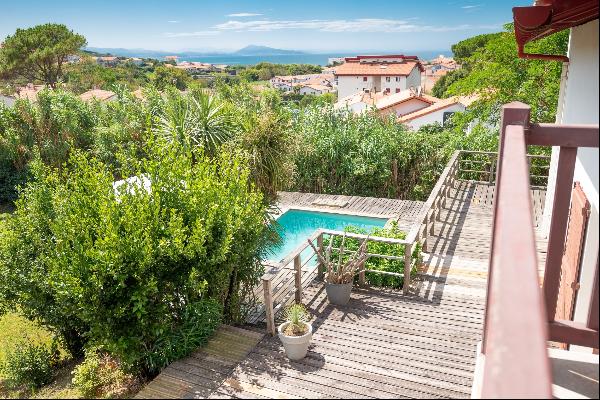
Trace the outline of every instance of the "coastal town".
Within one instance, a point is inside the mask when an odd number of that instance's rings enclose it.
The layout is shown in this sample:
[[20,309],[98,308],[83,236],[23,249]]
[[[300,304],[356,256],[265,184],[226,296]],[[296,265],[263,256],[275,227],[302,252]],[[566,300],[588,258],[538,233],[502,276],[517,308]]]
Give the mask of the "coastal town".
[[[403,55],[358,55],[330,59],[328,65],[319,73],[295,75],[277,75],[270,78],[263,86],[279,90],[285,95],[318,96],[330,93],[335,96],[334,108],[339,109],[347,109],[355,113],[373,111],[383,116],[394,115],[399,121],[416,130],[423,125],[434,123],[444,124],[453,113],[465,111],[470,104],[476,100],[476,96],[456,96],[446,99],[437,98],[431,95],[431,91],[437,81],[449,72],[461,68],[452,58],[441,55],[431,60],[420,60],[417,56]],[[184,72],[193,79],[205,82],[213,82],[219,75],[235,76],[237,71],[228,65],[191,61],[180,61],[178,56],[165,56],[162,61],[165,67]],[[129,64],[141,67],[159,61],[132,57],[100,56],[83,56],[73,55],[68,58],[68,63],[92,62],[108,69]],[[10,106],[19,98],[34,100],[38,92],[44,89],[44,85],[30,83],[24,86],[17,87],[12,95],[0,95],[0,101]],[[83,101],[110,101],[116,99],[116,95],[113,91],[97,88],[93,88],[79,95]],[[134,96],[139,98],[143,96],[141,88],[133,91]]]
[[83,2],[74,7],[69,0],[0,6],[0,398],[239,399],[600,398],[599,146],[599,5],[597,0],[510,0],[500,2],[442,1],[425,4],[410,2],[282,1],[240,2]]

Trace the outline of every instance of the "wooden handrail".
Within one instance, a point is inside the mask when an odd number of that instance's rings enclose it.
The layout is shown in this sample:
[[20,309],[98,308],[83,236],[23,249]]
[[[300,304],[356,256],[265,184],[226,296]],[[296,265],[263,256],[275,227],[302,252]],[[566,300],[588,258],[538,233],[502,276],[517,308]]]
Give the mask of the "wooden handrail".
[[[566,232],[577,147],[598,147],[598,126],[539,124],[529,125],[529,107],[521,103],[511,103],[503,107],[501,135],[498,164],[487,297],[483,336],[475,373],[474,397],[551,397],[551,379],[547,347],[547,340],[598,347],[598,315],[583,323],[570,321],[554,320]],[[530,166],[526,152],[527,145],[560,146],[553,209],[544,275],[543,296],[539,284],[529,187]],[[596,281],[593,291],[590,308],[598,312],[598,290]]]
[[477,394],[483,398],[528,397],[551,398],[550,367],[546,353],[547,327],[544,316],[544,305],[538,282],[537,261],[529,187],[529,177],[523,126],[509,125],[502,134],[503,150],[500,156],[502,160],[498,173],[501,178],[496,190],[496,199],[494,207],[493,248],[490,260],[490,271],[494,271],[489,281],[484,333],[485,340],[481,348],[484,358],[481,392]]

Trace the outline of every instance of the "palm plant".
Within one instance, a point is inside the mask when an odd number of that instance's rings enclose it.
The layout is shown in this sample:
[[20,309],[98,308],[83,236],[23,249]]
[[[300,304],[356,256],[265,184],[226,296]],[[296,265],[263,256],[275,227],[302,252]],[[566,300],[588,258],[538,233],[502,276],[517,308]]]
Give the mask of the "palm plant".
[[224,103],[215,97],[205,92],[197,92],[192,95],[186,96],[179,94],[172,94],[166,102],[164,110],[159,117],[158,132],[170,141],[180,143],[186,150],[202,149],[206,155],[215,156],[220,146],[232,137],[235,130],[235,125],[231,116]]
[[364,265],[369,256],[366,252],[366,248],[369,236],[361,243],[357,251],[351,257],[344,259],[346,234],[344,232],[337,257],[332,257],[334,237],[330,235],[330,241],[328,247],[319,251],[309,238],[307,243],[312,247],[320,262],[326,268],[325,281],[331,284],[346,284],[351,283],[356,275],[364,269]]
[[288,323],[283,333],[288,336],[302,336],[307,332],[308,328],[307,324],[310,319],[310,315],[306,309],[302,304],[294,304],[285,309],[285,318]]

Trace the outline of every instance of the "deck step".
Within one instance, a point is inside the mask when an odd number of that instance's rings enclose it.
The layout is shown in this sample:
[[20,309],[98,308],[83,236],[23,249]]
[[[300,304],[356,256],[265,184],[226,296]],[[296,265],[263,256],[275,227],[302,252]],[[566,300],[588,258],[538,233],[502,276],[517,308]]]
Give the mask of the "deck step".
[[260,332],[226,325],[222,325],[205,346],[196,350],[189,356],[174,362],[168,366],[154,379],[143,388],[134,398],[140,399],[181,398],[207,398],[216,393],[221,385],[229,376],[235,368],[252,350],[265,335]]

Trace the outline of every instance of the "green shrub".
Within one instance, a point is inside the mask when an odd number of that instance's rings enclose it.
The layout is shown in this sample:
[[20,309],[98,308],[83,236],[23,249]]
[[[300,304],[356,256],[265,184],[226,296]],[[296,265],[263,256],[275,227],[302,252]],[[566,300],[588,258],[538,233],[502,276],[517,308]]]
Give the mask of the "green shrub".
[[72,372],[73,376],[72,382],[74,387],[86,398],[109,398],[122,397],[127,394],[132,392],[139,384],[138,380],[131,374],[126,373],[118,361],[106,354],[100,354],[96,351],[88,351],[83,362],[76,367]]
[[182,317],[181,325],[177,327],[161,334],[160,338],[155,342],[152,349],[147,353],[145,363],[151,371],[158,371],[165,367],[174,361],[187,356],[194,350],[200,346],[204,345],[221,323],[222,317],[222,309],[221,305],[211,299],[207,301],[201,301],[191,305],[185,311]]
[[[371,241],[368,241],[366,253],[400,257],[400,260],[395,260],[382,258],[370,257],[365,264],[366,269],[390,272],[400,274],[404,274],[404,260],[405,246]],[[407,235],[399,229],[397,223],[393,222],[389,227],[381,228],[373,228],[370,232],[353,226],[348,226],[345,231],[351,233],[355,233],[389,238],[404,239]],[[403,276],[393,276],[375,273],[366,271],[365,276],[367,285],[381,287],[402,288],[404,281]],[[359,248],[359,243],[357,239],[346,238],[345,246],[346,250],[355,251]],[[421,247],[418,245],[413,249],[412,260],[418,260],[420,256]],[[341,243],[341,238],[337,237],[334,240],[334,247],[339,247]],[[416,275],[417,269],[415,264],[411,271],[411,276]]]
[[[235,153],[223,153],[213,160],[196,155],[196,161],[179,147],[156,142],[149,152],[149,158],[141,161],[128,160],[129,169],[123,169],[125,176],[139,177],[122,185],[115,194],[112,171],[100,162],[76,151],[62,170],[55,170],[36,163],[32,169],[34,177],[21,194],[13,217],[6,221],[8,228],[0,231],[0,306],[13,307],[17,305],[26,317],[40,321],[62,337],[73,355],[80,354],[84,346],[97,346],[120,360],[125,366],[152,370],[163,362],[148,362],[152,349],[163,351],[159,341],[175,333],[188,323],[193,323],[198,301],[212,299],[221,305],[226,320],[243,320],[241,301],[262,275],[261,253],[269,238],[269,226],[265,224],[266,208],[261,196],[250,183],[248,170]],[[150,190],[143,189],[140,176],[149,184]],[[215,320],[212,310],[209,319]]]
[[36,389],[52,381],[54,369],[59,360],[59,352],[57,343],[54,341],[50,348],[44,344],[26,343],[18,344],[13,350],[8,352],[1,368],[2,374],[6,379],[9,386],[14,388],[24,386],[30,389]]

